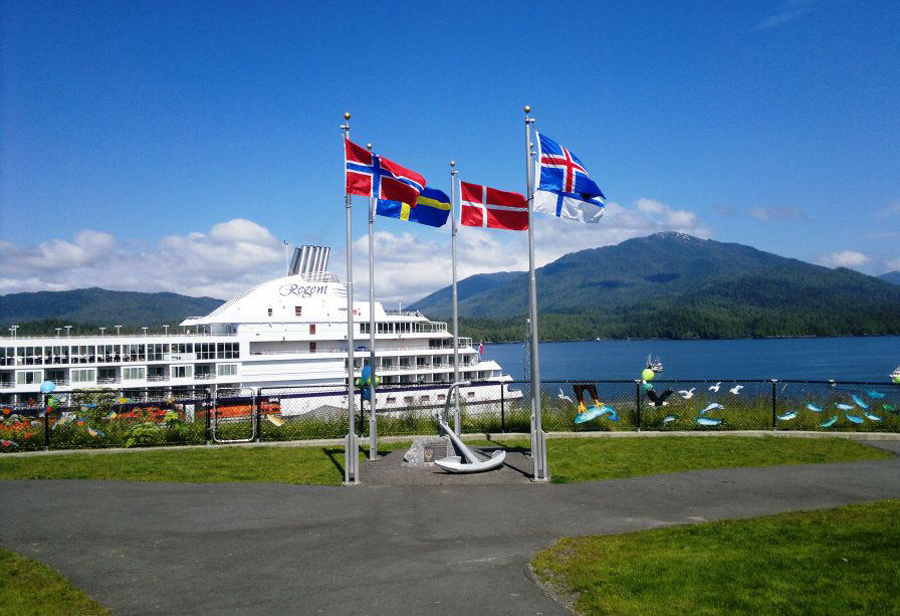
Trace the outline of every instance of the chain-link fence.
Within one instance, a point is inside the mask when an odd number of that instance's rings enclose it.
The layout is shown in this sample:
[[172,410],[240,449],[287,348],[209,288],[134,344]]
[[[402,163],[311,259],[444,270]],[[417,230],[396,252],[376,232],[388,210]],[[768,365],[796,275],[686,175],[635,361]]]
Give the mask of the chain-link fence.
[[[203,388],[176,388],[161,396],[148,390],[109,391],[91,390],[36,397],[25,405],[0,407],[0,452],[51,449],[154,446],[213,443],[340,438],[348,432],[347,390],[337,385],[258,389],[221,389],[213,395]],[[648,384],[632,381],[543,381],[541,395],[543,427],[548,432],[580,431],[785,430],[900,432],[900,385],[868,382],[727,380],[659,380]],[[463,433],[528,433],[531,423],[531,387],[529,382],[475,382],[461,389],[459,403]],[[433,417],[447,406],[447,384],[382,385],[377,392],[377,429],[380,436],[434,434],[438,430]],[[370,405],[365,391],[355,390],[356,433],[368,437]],[[455,404],[451,400],[447,420],[454,426]]]

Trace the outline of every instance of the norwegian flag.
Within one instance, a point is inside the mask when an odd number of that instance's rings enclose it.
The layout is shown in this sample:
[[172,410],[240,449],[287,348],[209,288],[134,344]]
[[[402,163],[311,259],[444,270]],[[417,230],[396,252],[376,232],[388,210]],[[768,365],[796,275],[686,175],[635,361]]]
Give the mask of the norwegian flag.
[[425,178],[419,174],[376,154],[357,144],[345,139],[346,192],[349,194],[376,198],[380,203],[397,203],[404,204],[411,208],[415,207],[419,194],[425,186]]
[[464,182],[460,182],[461,188],[461,225],[516,230],[526,230],[528,226],[528,206],[526,198],[518,193],[505,191]]

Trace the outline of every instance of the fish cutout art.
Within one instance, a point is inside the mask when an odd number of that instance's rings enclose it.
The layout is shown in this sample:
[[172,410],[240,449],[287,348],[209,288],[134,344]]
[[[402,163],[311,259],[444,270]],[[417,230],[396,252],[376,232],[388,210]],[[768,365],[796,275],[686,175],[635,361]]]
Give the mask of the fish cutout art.
[[883,421],[882,417],[875,415],[872,413],[868,411],[867,410],[864,414],[867,419],[874,421],[879,422]]
[[721,419],[716,419],[705,417],[696,417],[695,419],[696,423],[702,426],[716,426],[722,423],[724,421]]
[[833,426],[837,421],[839,417],[835,415],[830,419],[820,424],[820,427],[825,428],[829,428]]
[[4,447],[18,447],[19,445],[15,442],[10,440],[4,439],[0,440],[0,444]]
[[858,407],[862,409],[867,410],[869,409],[869,405],[862,400],[861,398],[856,395],[852,395],[851,397],[853,401]]
[[860,424],[864,423],[864,419],[858,416],[854,415],[850,415],[845,413],[845,418],[852,422],[856,424]]
[[267,420],[274,425],[278,427],[283,426],[285,422],[283,418],[271,414],[266,416]]
[[886,395],[882,393],[874,390],[869,390],[865,392],[870,398],[875,399],[883,399]]
[[900,413],[893,405],[887,404],[883,404],[882,407],[883,409],[893,413],[896,414]]
[[662,421],[663,425],[665,425],[669,424],[673,422],[677,419],[677,415],[667,415]]
[[106,437],[105,433],[102,432],[93,428],[88,428],[87,431],[91,436],[98,437]]
[[777,415],[777,419],[782,421],[786,421],[794,419],[797,415],[797,411],[791,411],[781,415]]
[[809,403],[806,405],[809,410],[819,413],[823,413],[823,409],[820,407],[812,403]]
[[724,409],[724,407],[720,404],[716,403],[712,403],[709,405],[704,409],[698,412],[702,415],[707,413],[710,411],[718,409]]
[[836,405],[840,410],[845,411],[849,411],[854,410],[854,407],[851,405],[841,403],[837,403]]

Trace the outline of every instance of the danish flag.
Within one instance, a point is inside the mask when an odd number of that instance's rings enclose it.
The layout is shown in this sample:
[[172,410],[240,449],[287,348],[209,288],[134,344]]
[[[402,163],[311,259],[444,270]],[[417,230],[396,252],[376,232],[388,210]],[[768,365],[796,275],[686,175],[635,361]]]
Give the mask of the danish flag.
[[516,230],[526,230],[528,226],[528,206],[526,198],[518,193],[505,191],[464,182],[460,182],[461,190],[461,217],[460,221],[461,225]]
[[405,204],[410,208],[415,208],[418,197],[425,185],[425,178],[419,174],[383,157],[377,155],[345,138],[346,194],[374,197],[380,202]]

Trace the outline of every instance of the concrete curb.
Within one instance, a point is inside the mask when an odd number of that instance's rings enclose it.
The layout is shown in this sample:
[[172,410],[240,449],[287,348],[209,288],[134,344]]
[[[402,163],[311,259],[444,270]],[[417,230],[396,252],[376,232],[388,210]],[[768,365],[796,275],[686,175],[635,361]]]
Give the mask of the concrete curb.
[[[690,437],[717,437],[734,436],[754,438],[768,437],[820,439],[821,438],[841,438],[858,441],[900,441],[900,433],[857,432],[780,431],[762,430],[736,430],[732,431],[631,431],[613,432],[609,431],[587,432],[547,432],[547,439],[622,438]],[[313,439],[308,440],[237,443],[225,445],[187,445],[164,447],[81,449],[17,452],[0,454],[0,459],[39,456],[76,454],[95,455],[173,450],[182,450],[245,447],[343,447],[343,439]],[[477,433],[461,435],[463,441],[486,440],[500,442],[514,440],[529,440],[529,433]],[[386,443],[404,442],[435,435],[419,435],[384,436],[379,438],[379,442]]]

